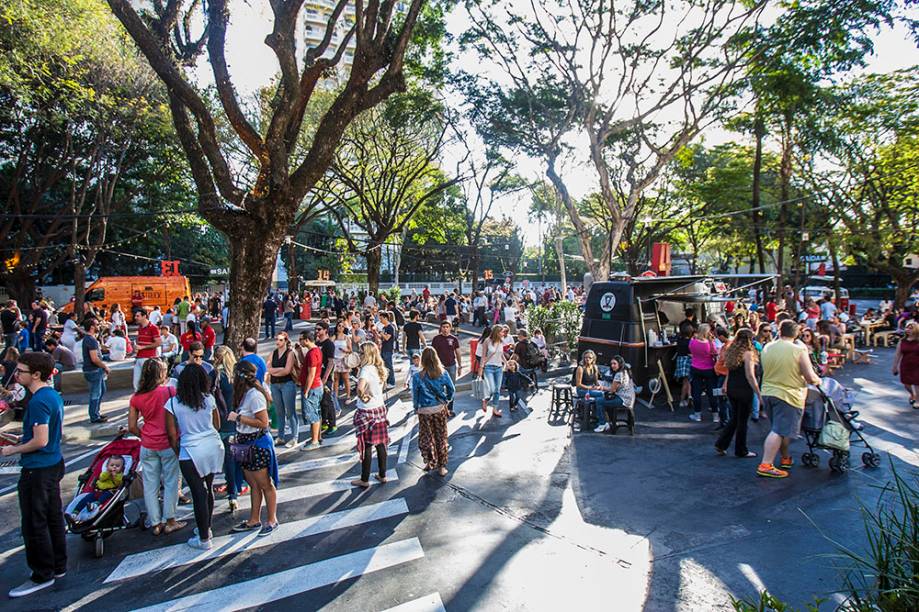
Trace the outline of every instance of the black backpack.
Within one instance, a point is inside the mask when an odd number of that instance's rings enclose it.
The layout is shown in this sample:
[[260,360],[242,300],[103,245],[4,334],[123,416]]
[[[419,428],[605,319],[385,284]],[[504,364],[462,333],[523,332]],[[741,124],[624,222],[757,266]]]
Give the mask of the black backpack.
[[524,364],[528,369],[531,369],[539,366],[543,361],[543,357],[537,345],[531,340],[527,340],[525,346],[523,358]]

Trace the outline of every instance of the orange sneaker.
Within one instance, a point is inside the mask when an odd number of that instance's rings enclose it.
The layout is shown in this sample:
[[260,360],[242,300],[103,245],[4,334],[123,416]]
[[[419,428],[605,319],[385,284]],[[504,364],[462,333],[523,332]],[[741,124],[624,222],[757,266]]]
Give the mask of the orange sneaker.
[[780,461],[780,468],[784,470],[788,470],[793,467],[794,463],[793,457],[789,456],[787,457],[782,457]]
[[774,465],[762,463],[757,467],[757,475],[770,478],[784,478],[788,476],[788,472],[774,467]]

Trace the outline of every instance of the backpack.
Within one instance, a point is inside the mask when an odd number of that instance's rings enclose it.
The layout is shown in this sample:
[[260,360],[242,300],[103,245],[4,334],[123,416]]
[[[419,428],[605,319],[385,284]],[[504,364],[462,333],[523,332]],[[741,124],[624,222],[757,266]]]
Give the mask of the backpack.
[[529,369],[537,367],[542,363],[543,357],[537,345],[531,340],[527,340],[524,351],[523,360],[525,366]]

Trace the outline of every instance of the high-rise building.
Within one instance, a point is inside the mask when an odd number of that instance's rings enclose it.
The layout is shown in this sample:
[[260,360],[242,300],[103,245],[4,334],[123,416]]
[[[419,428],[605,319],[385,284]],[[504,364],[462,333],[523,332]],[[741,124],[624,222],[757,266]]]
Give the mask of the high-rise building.
[[[307,0],[301,11],[304,21],[304,36],[306,48],[317,47],[322,41],[326,31],[327,25],[337,4],[336,0]],[[331,57],[335,54],[355,20],[355,5],[350,1],[339,18],[330,43],[322,57]],[[337,70],[340,76],[347,76],[353,63],[355,43],[353,35],[337,66]]]

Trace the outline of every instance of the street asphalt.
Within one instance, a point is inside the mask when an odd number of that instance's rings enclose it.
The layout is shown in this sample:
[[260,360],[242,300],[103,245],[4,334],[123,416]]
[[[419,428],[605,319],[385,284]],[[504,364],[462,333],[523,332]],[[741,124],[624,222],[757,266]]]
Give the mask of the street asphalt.
[[[227,535],[230,527],[248,513],[229,514],[224,496],[218,496],[214,521],[215,549],[199,556],[184,544],[192,528],[157,538],[137,528],[116,533],[106,540],[104,558],[95,559],[88,544],[68,535],[69,571],[54,587],[26,599],[4,601],[4,610],[256,609],[339,610],[729,610],[729,596],[745,597],[764,587],[799,608],[816,596],[833,598],[841,583],[829,537],[857,547],[865,542],[857,503],[871,504],[877,497],[876,485],[891,478],[887,455],[900,466],[919,464],[916,451],[918,411],[912,411],[889,371],[892,350],[879,349],[876,366],[847,366],[838,379],[856,389],[866,436],[885,457],[880,469],[863,469],[853,448],[853,468],[847,475],[830,474],[824,453],[819,469],[796,467],[784,482],[755,478],[756,461],[714,456],[712,422],[691,423],[684,412],[638,407],[636,436],[572,433],[566,414],[552,412],[546,386],[521,410],[496,420],[485,415],[466,391],[458,394],[457,415],[450,423],[451,473],[445,478],[423,472],[414,418],[406,402],[393,398],[391,408],[390,482],[360,492],[346,483],[358,473],[348,407],[342,416],[340,430],[317,451],[281,450],[280,532],[266,538]],[[27,577],[13,475],[0,476],[0,588],[7,590]],[[94,450],[82,443],[66,447],[65,503]],[[765,430],[763,421],[750,429],[750,447],[760,453]],[[123,414],[128,394],[120,392],[105,408],[113,414]],[[74,421],[86,413],[80,398],[69,398]],[[793,453],[799,461],[804,444],[797,442]]]

